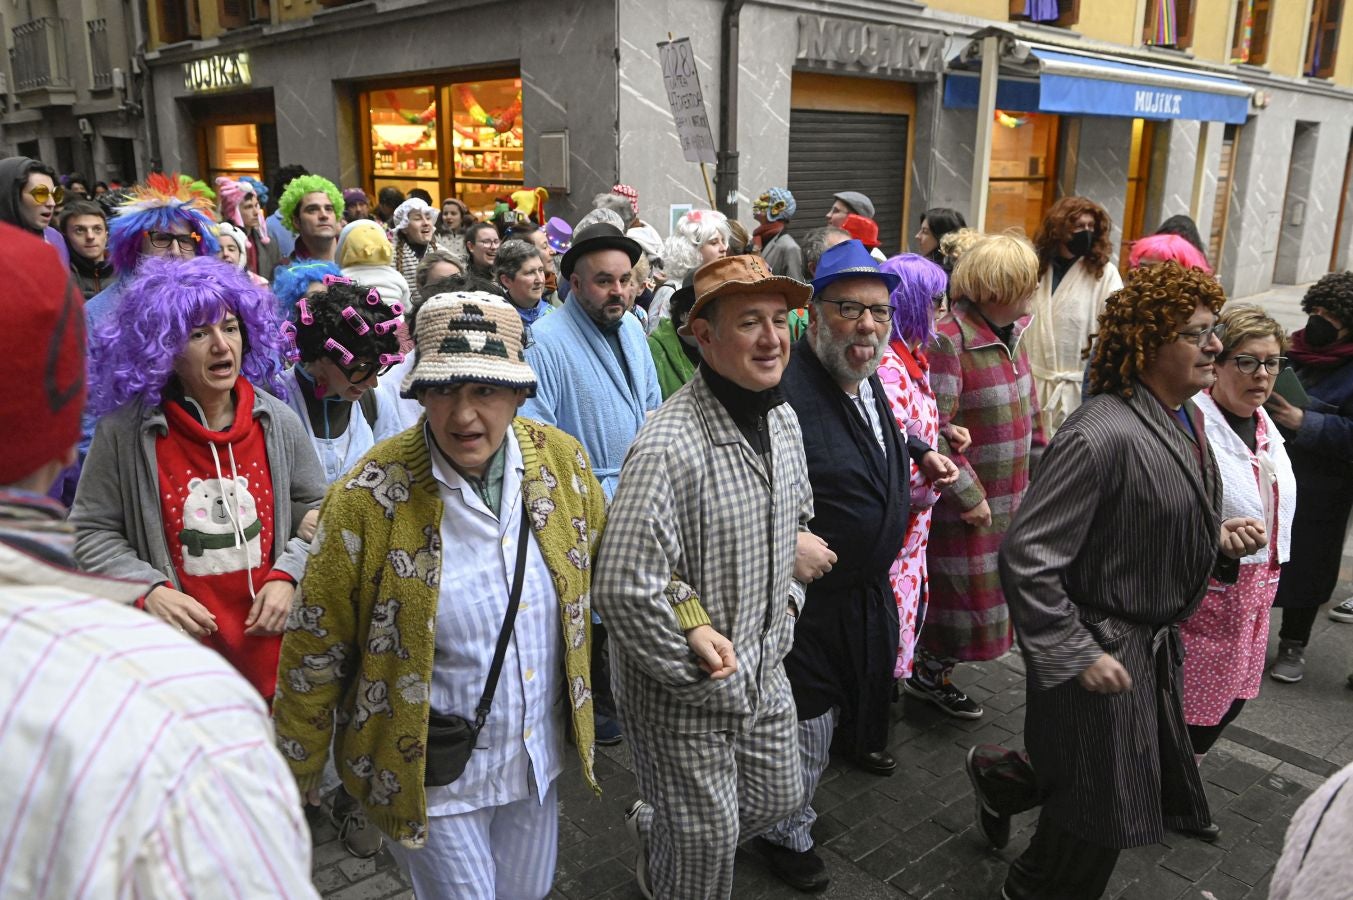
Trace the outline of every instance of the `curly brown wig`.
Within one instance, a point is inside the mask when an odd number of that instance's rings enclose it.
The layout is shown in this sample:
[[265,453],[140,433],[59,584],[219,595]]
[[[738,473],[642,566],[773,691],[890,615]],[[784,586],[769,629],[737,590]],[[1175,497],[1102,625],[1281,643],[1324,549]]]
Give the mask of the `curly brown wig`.
[[1353,325],[1353,272],[1347,271],[1327,274],[1318,280],[1307,292],[1300,303],[1303,311],[1311,315],[1316,307],[1320,307],[1348,327]]
[[1083,259],[1097,280],[1101,276],[1112,254],[1110,239],[1112,221],[1102,206],[1087,198],[1078,196],[1060,198],[1051,208],[1037,230],[1033,241],[1039,260],[1039,278],[1046,274],[1053,260],[1059,256],[1060,248],[1071,238],[1076,220],[1082,215],[1088,213],[1093,216],[1096,239],[1090,251]]
[[1113,393],[1123,397],[1132,397],[1134,384],[1162,346],[1177,339],[1177,331],[1184,326],[1201,303],[1217,314],[1226,300],[1223,290],[1214,278],[1199,270],[1183,268],[1173,261],[1130,271],[1124,287],[1110,296],[1098,321],[1098,334],[1090,361],[1090,390],[1092,394]]

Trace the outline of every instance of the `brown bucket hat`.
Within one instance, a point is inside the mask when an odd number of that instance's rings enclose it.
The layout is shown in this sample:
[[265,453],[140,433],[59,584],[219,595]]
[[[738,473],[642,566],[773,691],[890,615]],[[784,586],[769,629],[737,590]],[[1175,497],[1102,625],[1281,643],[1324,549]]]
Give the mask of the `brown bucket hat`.
[[786,276],[774,275],[762,256],[751,254],[724,257],[702,265],[694,274],[695,302],[680,333],[691,335],[690,324],[708,304],[719,297],[734,294],[779,294],[784,297],[789,309],[802,308],[810,299],[814,290],[810,285]]

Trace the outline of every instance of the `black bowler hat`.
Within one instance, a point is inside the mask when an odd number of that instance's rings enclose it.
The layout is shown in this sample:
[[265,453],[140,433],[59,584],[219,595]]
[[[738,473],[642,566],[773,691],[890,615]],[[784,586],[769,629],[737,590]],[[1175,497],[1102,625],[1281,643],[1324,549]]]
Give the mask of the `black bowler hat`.
[[628,237],[618,228],[603,221],[588,226],[574,233],[571,247],[563,256],[560,266],[561,275],[566,279],[570,278],[577,263],[583,256],[602,250],[613,249],[627,253],[632,266],[636,264],[643,252],[640,244]]

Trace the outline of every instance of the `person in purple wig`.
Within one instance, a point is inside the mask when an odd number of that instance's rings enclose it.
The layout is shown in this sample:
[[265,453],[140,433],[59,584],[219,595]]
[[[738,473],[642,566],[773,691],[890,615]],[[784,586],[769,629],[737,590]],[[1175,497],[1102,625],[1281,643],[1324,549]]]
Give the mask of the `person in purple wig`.
[[308,541],[325,486],[322,471],[301,421],[285,403],[264,390],[278,384],[285,344],[272,298],[236,268],[215,258],[145,259],[124,283],[117,302],[90,340],[90,412],[100,417],[75,494],[70,520],[76,532],[75,558],[84,570],[153,586],[141,602],[143,608],[223,654],[269,701],[274,693],[281,633],[308,554]]
[[[879,266],[881,271],[895,274],[901,279],[890,298],[894,308],[888,346],[877,371],[890,407],[901,430],[931,446],[938,446],[939,418],[935,395],[930,385],[928,363],[924,350],[934,335],[934,320],[945,299],[947,276],[942,267],[918,254],[906,253],[891,257]],[[940,495],[913,461],[909,486],[910,513],[903,546],[889,574],[898,607],[900,633],[894,678],[905,679],[911,675],[916,639],[924,620],[927,573],[925,547],[929,534],[933,507]],[[966,429],[956,427],[946,434],[951,443],[966,449],[968,442]]]
[[109,311],[118,305],[122,281],[132,274],[142,259],[153,257],[181,260],[201,256],[215,256],[219,251],[211,200],[185,183],[177,173],[151,173],[145,182],[134,186],[127,200],[117,208],[109,223],[108,258],[119,277],[115,282],[90,299],[86,306],[86,315],[91,333]]

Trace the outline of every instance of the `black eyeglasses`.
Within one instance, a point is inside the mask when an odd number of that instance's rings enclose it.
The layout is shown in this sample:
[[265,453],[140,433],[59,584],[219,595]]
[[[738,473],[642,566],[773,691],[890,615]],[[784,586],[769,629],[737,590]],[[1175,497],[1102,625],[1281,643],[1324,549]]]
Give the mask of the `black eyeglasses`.
[[336,361],[333,362],[352,384],[362,384],[374,376],[378,377],[386,374],[392,369],[393,365],[380,366],[373,360],[364,360],[349,366],[344,366]]
[[1249,355],[1243,354],[1234,356],[1231,360],[1242,374],[1253,375],[1262,366],[1265,372],[1271,375],[1277,375],[1285,368],[1288,361],[1286,357],[1279,356],[1262,359]]
[[195,232],[183,234],[161,231],[145,231],[145,235],[153,247],[160,249],[167,249],[176,242],[181,250],[196,252],[200,243],[201,237]]
[[895,308],[890,304],[876,305],[867,305],[851,300],[830,300],[824,299],[819,302],[836,305],[842,318],[849,320],[858,320],[867,310],[874,322],[883,324],[889,323]]
[[1200,348],[1206,347],[1210,337],[1214,336],[1220,341],[1224,342],[1227,329],[1224,323],[1218,322],[1213,327],[1194,332],[1186,331],[1175,332],[1180,339],[1187,338]]

